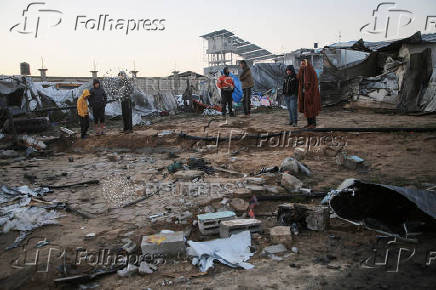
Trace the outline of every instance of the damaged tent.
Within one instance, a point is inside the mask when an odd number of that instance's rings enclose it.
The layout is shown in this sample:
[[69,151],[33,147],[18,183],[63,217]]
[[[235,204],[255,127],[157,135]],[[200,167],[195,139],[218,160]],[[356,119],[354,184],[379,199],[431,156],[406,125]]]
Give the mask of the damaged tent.
[[347,179],[339,186],[337,190],[333,190],[324,198],[323,203],[329,203],[334,212],[341,218],[357,225],[362,225],[385,234],[395,235],[407,237],[411,232],[410,230],[415,226],[424,226],[431,227],[434,231],[436,224],[436,191],[419,190],[401,187],[368,183],[359,180],[351,179]]
[[[398,40],[372,43],[363,41],[335,44],[325,47],[324,52],[326,56],[324,63],[324,72],[320,78],[321,91],[323,98],[334,99],[338,101],[352,99],[352,105],[364,107],[397,110],[401,112],[436,112],[436,78],[434,74],[436,66],[436,34],[422,35],[418,32],[410,37]],[[335,65],[331,55],[338,51],[352,53],[358,52],[367,54],[366,58],[355,61],[342,66]]]

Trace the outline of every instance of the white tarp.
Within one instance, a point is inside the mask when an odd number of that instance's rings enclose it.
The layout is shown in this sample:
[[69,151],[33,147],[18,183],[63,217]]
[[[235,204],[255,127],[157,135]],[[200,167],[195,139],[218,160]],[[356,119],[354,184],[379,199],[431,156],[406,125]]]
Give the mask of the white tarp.
[[239,267],[246,269],[251,269],[255,266],[245,262],[255,254],[250,252],[251,240],[251,236],[250,231],[244,231],[239,233],[235,234],[228,238],[218,239],[205,242],[198,242],[188,241],[189,247],[187,250],[188,255],[193,257],[193,264],[198,265],[201,272],[207,272],[208,268],[213,267],[214,260],[217,260],[224,264],[234,268]]

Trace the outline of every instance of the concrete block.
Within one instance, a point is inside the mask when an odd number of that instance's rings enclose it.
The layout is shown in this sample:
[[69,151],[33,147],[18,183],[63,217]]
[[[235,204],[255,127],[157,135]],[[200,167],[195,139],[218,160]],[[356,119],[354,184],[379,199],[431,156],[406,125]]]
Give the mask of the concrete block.
[[292,237],[291,233],[290,228],[289,226],[277,226],[270,229],[270,238],[272,243],[275,244],[284,244],[287,248],[291,248],[292,246]]
[[262,227],[261,226],[261,221],[256,219],[231,219],[233,220],[223,221],[220,224],[220,237],[223,238],[229,237],[233,234],[248,230],[252,233],[261,231]]
[[265,184],[265,179],[260,177],[248,177],[243,181],[248,184],[261,185]]
[[314,208],[313,209],[309,211],[307,216],[306,219],[307,228],[311,230],[318,231],[322,231],[326,230],[329,226],[330,215],[329,214],[329,209],[326,207],[320,207],[322,206]]
[[183,231],[179,231],[171,233],[161,233],[149,236],[143,236],[141,244],[142,255],[156,255],[158,254],[168,256],[176,256],[184,254],[186,250]]
[[220,212],[201,214],[197,216],[198,222],[198,226],[201,233],[201,234],[206,235],[212,235],[219,234],[219,230],[220,224],[223,221],[230,220],[236,218],[236,214],[234,212],[230,211],[222,211],[224,212]]
[[260,185],[246,184],[245,187],[247,189],[251,192],[251,195],[260,194],[264,193],[265,192],[265,188],[264,187]]
[[242,198],[247,197],[251,197],[253,195],[249,189],[247,188],[240,188],[236,189],[233,193],[233,196],[236,197]]

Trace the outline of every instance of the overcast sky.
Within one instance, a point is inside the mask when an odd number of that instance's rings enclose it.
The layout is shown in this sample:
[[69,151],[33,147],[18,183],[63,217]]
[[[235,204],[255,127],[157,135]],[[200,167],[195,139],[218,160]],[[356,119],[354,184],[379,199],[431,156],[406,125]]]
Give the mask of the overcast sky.
[[[32,2],[45,2],[45,5],[35,5],[26,13],[28,20],[26,30],[23,25],[24,19],[22,12],[32,1],[12,0],[0,0],[0,7],[0,74],[19,74],[19,63],[24,61],[30,64],[32,75],[38,75],[42,57],[49,76],[89,76],[95,60],[99,74],[113,74],[120,69],[133,69],[134,61],[140,76],[167,76],[175,69],[181,71],[191,70],[202,73],[205,65],[204,48],[205,44],[199,36],[216,30],[227,29],[233,32],[245,40],[252,42],[274,53],[284,53],[303,47],[313,47],[313,42],[318,42],[321,47],[338,41],[340,31],[342,36],[342,41],[355,40],[362,38],[369,41],[384,40],[384,33],[370,35],[369,26],[361,33],[359,28],[368,23],[374,23],[372,12],[381,1],[327,0],[242,0],[232,1],[178,0],[103,0],[99,1],[81,0],[70,1],[62,0],[37,0]],[[391,27],[407,24],[409,18],[414,18],[410,24],[401,28],[398,33],[390,28],[388,39],[408,36],[419,30],[423,31],[427,20],[427,16],[432,16],[427,32],[436,32],[436,0],[394,1],[397,9],[404,9],[413,13],[403,12],[401,18],[396,11],[391,13]],[[100,14],[109,14],[108,19],[135,19],[135,23],[140,19],[163,19],[164,30],[152,31],[145,31],[141,22],[141,29],[129,32],[126,36],[126,30],[99,31],[87,29],[80,22],[74,31],[77,16],[82,16],[79,20],[98,19]],[[40,20],[36,39],[34,34],[38,15]],[[59,10],[62,14],[52,11],[37,12],[41,9]],[[58,23],[60,18],[62,22],[58,26],[50,27]]]

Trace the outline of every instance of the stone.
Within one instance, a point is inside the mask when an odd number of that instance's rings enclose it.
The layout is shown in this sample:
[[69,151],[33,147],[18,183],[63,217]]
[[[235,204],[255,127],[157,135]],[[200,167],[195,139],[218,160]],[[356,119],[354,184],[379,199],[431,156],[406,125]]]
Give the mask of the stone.
[[242,198],[240,197],[251,197],[253,195],[249,189],[247,188],[239,188],[237,189],[233,192],[233,195],[236,197]]
[[304,159],[306,155],[306,151],[305,149],[300,147],[296,147],[294,150],[294,155],[295,159],[299,160],[303,160]]
[[202,235],[210,235],[219,234],[219,230],[220,224],[222,221],[229,220],[236,218],[236,214],[234,212],[230,211],[223,211],[221,212],[201,214],[197,216],[199,229]]
[[248,185],[244,185],[246,186],[244,187],[250,191],[252,195],[259,194],[261,194],[265,192],[265,188],[262,186],[258,185],[246,184]]
[[111,162],[116,162],[120,161],[121,158],[120,157],[118,154],[114,153],[115,154],[111,154],[107,155],[107,160]]
[[153,272],[153,270],[147,262],[141,262],[139,267],[138,271],[140,275],[152,274]]
[[287,173],[284,173],[282,174],[281,185],[289,191],[297,191],[303,186],[303,182],[302,182],[297,178],[294,176]]
[[263,249],[262,254],[271,255],[279,254],[282,253],[287,252],[287,249],[285,245],[281,244],[278,244],[274,245],[267,247]]
[[180,170],[182,171],[178,171],[174,174],[175,178],[185,180],[189,180],[189,181],[199,177],[201,177],[205,174],[204,173],[203,171],[195,170]]
[[248,177],[244,179],[245,183],[250,184],[261,185],[265,184],[265,179],[260,177]]
[[310,205],[307,204],[289,203],[279,205],[277,213],[277,220],[280,225],[291,226],[291,232],[293,224],[305,224],[308,229],[316,231],[322,231],[327,229],[329,225],[329,219],[330,219],[328,207],[324,206]]
[[323,152],[325,156],[330,157],[337,157],[335,156],[339,153],[340,149],[341,148],[337,148],[337,149],[330,146],[326,146],[323,148]]
[[231,201],[231,206],[238,212],[246,212],[249,206],[249,203],[244,200],[240,198],[233,198]]
[[291,248],[292,246],[292,237],[291,233],[290,228],[289,226],[277,226],[270,229],[270,234],[271,242],[275,244],[284,244],[287,248]]
[[255,232],[260,232],[262,228],[261,225],[261,221],[256,219],[231,219],[233,220],[222,221],[220,224],[220,237],[223,238],[229,237],[233,234],[248,230],[252,233]]
[[143,236],[141,244],[142,255],[151,255],[160,254],[166,256],[178,256],[184,254],[186,250],[183,231],[179,231],[175,232],[161,233],[149,236]]
[[344,152],[340,152],[340,153],[336,155],[336,161],[337,165],[342,166],[349,169],[355,169],[364,163],[364,159],[354,155],[350,156],[348,155]]
[[292,247],[291,250],[293,253],[298,254],[299,251],[297,247]]
[[123,277],[128,277],[132,276],[138,272],[138,267],[132,264],[128,264],[128,266],[121,270],[118,270],[117,272],[118,276]]
[[309,176],[313,175],[312,174],[310,170],[302,163],[296,159],[291,157],[286,157],[283,161],[281,165],[281,171],[288,171],[295,175],[302,174]]
[[127,238],[121,240],[123,241],[121,242],[125,243],[122,247],[126,252],[130,254],[130,253],[134,252],[136,248],[136,244],[134,242]]

